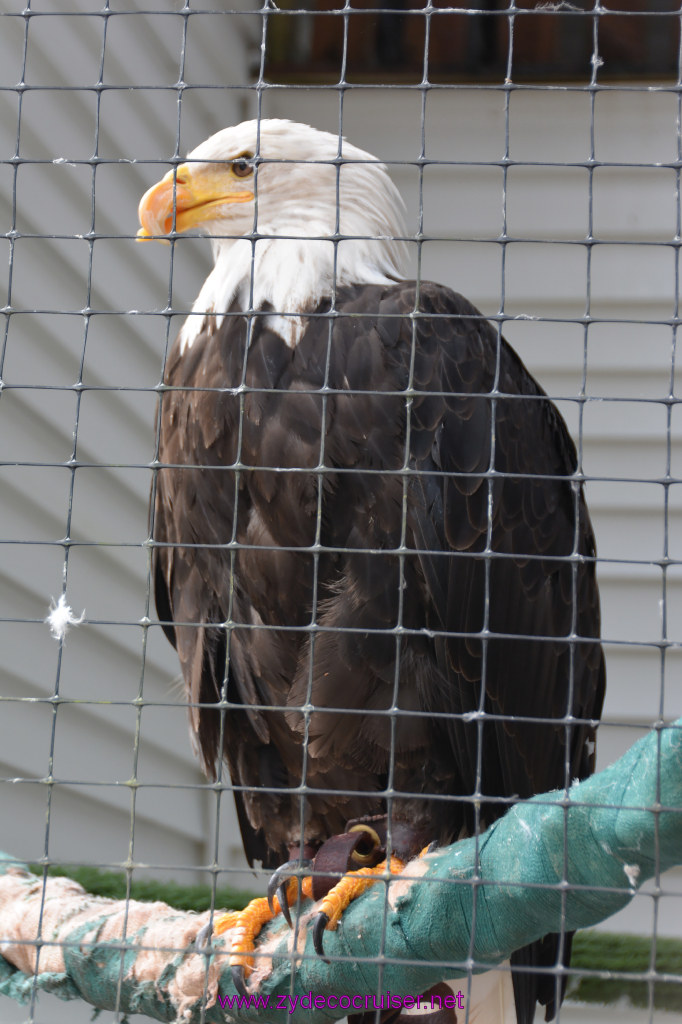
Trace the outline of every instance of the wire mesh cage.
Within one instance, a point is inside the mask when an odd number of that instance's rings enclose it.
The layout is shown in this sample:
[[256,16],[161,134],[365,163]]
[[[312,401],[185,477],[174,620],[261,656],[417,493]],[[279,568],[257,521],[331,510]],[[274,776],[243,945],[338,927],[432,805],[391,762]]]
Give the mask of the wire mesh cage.
[[[680,171],[680,12],[667,0],[549,5],[348,0],[242,0],[234,5],[81,0],[5,1],[0,9],[0,170],[4,211],[3,334],[0,355],[0,693],[3,745],[0,793],[8,852],[42,870],[77,865],[124,873],[126,880],[201,883],[221,887],[262,892],[270,870],[248,870],[227,771],[207,782],[187,737],[187,700],[153,594],[152,564],[158,541],[148,507],[159,480],[159,408],[168,353],[212,266],[208,242],[175,232],[169,246],[136,243],[137,204],[144,192],[215,131],[244,121],[286,118],[341,136],[383,162],[404,199],[410,278],[447,285],[468,298],[517,351],[567,421],[594,526],[608,687],[597,743],[597,767],[605,767],[650,729],[680,715],[680,638],[682,634],[682,545],[676,352],[679,305]],[[640,960],[602,960],[605,940],[574,967],[561,1016],[657,1018],[664,1008],[682,1014],[678,964],[682,899],[682,873],[676,868],[642,887],[620,917],[602,926],[642,941]],[[35,994],[27,1009],[1,997],[3,1021],[85,1020],[91,1009]],[[578,1006],[593,996],[634,1001],[626,1010]]]

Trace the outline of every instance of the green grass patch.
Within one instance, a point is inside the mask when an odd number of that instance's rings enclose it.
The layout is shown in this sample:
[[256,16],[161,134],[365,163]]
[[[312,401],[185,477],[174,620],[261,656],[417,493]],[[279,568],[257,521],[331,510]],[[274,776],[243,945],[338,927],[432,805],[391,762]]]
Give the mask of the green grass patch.
[[[185,885],[171,881],[137,879],[133,876],[130,886],[130,899],[142,901],[161,901],[178,910],[203,912],[210,909],[212,902],[212,887],[207,884]],[[125,899],[128,891],[126,874],[122,872],[112,872],[86,866],[65,866],[47,868],[49,876],[69,877],[82,885],[85,890],[93,895],[116,899]],[[214,909],[241,909],[258,894],[228,886],[216,886]],[[42,875],[42,868],[31,864],[31,872]]]
[[[571,968],[577,970],[609,972],[614,977],[570,977],[567,992],[571,999],[589,1003],[612,1004],[624,998],[634,1007],[648,1008],[650,1004],[650,992],[653,988],[653,1004],[655,1009],[682,1012],[682,939],[658,938],[656,942],[655,962],[652,962],[652,943],[649,938],[633,935],[587,930],[576,933],[574,938]],[[650,981],[627,977],[649,973],[652,969],[661,974],[680,976],[677,981]]]

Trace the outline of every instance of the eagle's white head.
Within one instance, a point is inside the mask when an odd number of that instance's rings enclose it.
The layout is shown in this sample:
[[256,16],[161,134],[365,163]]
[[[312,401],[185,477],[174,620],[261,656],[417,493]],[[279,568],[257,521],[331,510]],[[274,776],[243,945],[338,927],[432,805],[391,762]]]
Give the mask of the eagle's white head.
[[235,298],[243,310],[258,309],[268,302],[274,311],[269,323],[291,347],[297,344],[306,325],[304,316],[339,287],[351,284],[382,284],[404,279],[407,256],[402,199],[383,166],[371,155],[328,133],[285,120],[248,121],[215,134],[190,153],[185,163],[170,172],[141,199],[139,210],[142,239],[196,230],[210,234],[216,261],[181,332],[182,347],[191,346],[202,329],[218,329]]

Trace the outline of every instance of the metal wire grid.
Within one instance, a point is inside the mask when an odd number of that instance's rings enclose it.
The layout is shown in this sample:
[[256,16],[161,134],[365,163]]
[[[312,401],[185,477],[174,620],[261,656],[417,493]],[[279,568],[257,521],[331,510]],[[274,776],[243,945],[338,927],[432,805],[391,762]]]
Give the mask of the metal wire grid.
[[[75,537],[72,527],[77,500],[77,479],[87,469],[116,469],[116,462],[83,457],[82,416],[83,402],[90,393],[155,396],[163,392],[160,375],[155,386],[88,382],[87,365],[91,328],[98,317],[111,314],[131,319],[130,310],[100,307],[94,293],[97,246],[129,234],[101,230],[98,223],[97,186],[104,168],[124,164],[137,170],[138,159],[134,151],[119,160],[101,154],[100,135],[106,125],[101,104],[109,92],[130,89],[134,100],[136,91],[152,90],[165,92],[178,99],[171,158],[144,160],[143,174],[154,180],[155,164],[166,169],[182,160],[183,105],[191,91],[215,91],[228,97],[231,91],[250,97],[251,114],[259,118],[266,115],[269,96],[285,87],[267,81],[266,66],[269,21],[277,9],[269,2],[258,10],[210,11],[185,4],[172,12],[161,10],[130,13],[108,2],[98,11],[41,9],[30,3],[22,11],[4,11],[2,21],[21,26],[23,36],[20,74],[17,85],[1,87],[4,100],[11,95],[16,101],[16,134],[13,150],[1,164],[7,174],[11,199],[11,227],[5,234],[9,252],[4,334],[0,367],[0,394],[5,400],[15,394],[62,392],[74,397],[73,440],[69,458],[56,461],[11,458],[13,440],[9,439],[3,466],[22,466],[42,471],[58,468],[66,472],[69,481],[63,537],[43,540],[27,539],[19,533],[5,537],[2,546],[60,552],[62,594],[69,600],[73,551],[98,546],[98,540]],[[657,700],[652,695],[650,717],[652,724],[671,711],[665,700],[666,665],[679,645],[668,624],[668,585],[678,563],[670,548],[671,491],[679,481],[675,469],[673,449],[675,434],[675,347],[679,314],[678,293],[675,287],[672,314],[646,322],[670,330],[669,388],[657,399],[591,395],[589,388],[589,344],[595,325],[614,319],[593,314],[591,281],[594,251],[607,242],[594,230],[593,183],[596,171],[619,163],[599,160],[595,135],[595,105],[600,94],[610,90],[599,81],[601,61],[598,45],[598,21],[612,13],[598,6],[592,12],[568,12],[592,21],[594,46],[588,83],[568,87],[556,85],[519,86],[513,81],[514,31],[515,20],[529,13],[514,6],[490,15],[509,19],[509,40],[506,81],[482,84],[446,84],[429,82],[428,43],[438,12],[429,5],[419,11],[425,19],[425,49],[422,81],[412,86],[388,82],[359,85],[347,80],[348,26],[355,13],[349,4],[331,16],[342,19],[344,27],[344,49],[337,82],[332,84],[287,86],[294,103],[298,92],[327,92],[337,98],[339,136],[345,131],[347,98],[358,88],[382,91],[409,90],[420,97],[420,149],[411,159],[385,161],[397,171],[410,165],[416,170],[418,202],[416,231],[407,238],[416,250],[417,277],[421,279],[424,248],[436,239],[425,230],[424,194],[429,191],[424,172],[434,166],[447,167],[453,162],[430,157],[427,130],[428,96],[435,91],[444,92],[455,102],[462,91],[495,92],[504,107],[504,152],[488,165],[500,170],[502,229],[494,243],[500,252],[499,309],[485,311],[487,317],[506,329],[513,315],[508,312],[506,287],[508,247],[522,240],[507,231],[507,201],[509,174],[517,164],[512,152],[511,103],[515,92],[584,92],[590,103],[590,143],[588,156],[572,162],[524,161],[524,166],[581,168],[588,176],[588,221],[586,237],[567,242],[585,250],[587,265],[584,313],[574,317],[543,315],[530,318],[549,325],[572,323],[583,332],[580,387],[572,394],[555,396],[574,405],[578,414],[576,439],[582,473],[585,408],[595,401],[655,404],[665,412],[665,470],[648,476],[602,477],[626,484],[656,484],[663,492],[663,548],[657,560],[639,558],[636,551],[626,560],[611,560],[660,568],[661,635],[638,640],[611,641],[610,647],[654,649],[660,655],[660,686]],[[46,801],[44,844],[32,857],[46,866],[58,860],[50,851],[54,793],[60,786],[123,787],[130,796],[128,853],[122,860],[97,860],[101,866],[125,868],[129,881],[142,860],[136,853],[136,822],[139,794],[146,787],[138,761],[146,722],[145,707],[178,707],[178,700],[150,699],[145,690],[149,643],[157,630],[148,572],[142,615],[124,617],[86,616],[84,626],[102,632],[120,625],[140,632],[138,690],[132,699],[119,700],[114,693],[112,704],[132,709],[135,720],[131,775],[126,782],[68,777],[55,770],[55,745],[59,718],[75,699],[63,694],[64,674],[63,659],[69,647],[58,644],[53,693],[39,697],[13,694],[11,684],[2,702],[47,705],[51,719],[46,770],[42,776],[6,777],[25,786],[40,786]],[[50,159],[24,156],[25,105],[32,92],[51,89],[92,95],[95,107],[93,155],[85,158],[56,155]],[[27,231],[21,227],[22,194],[21,177],[28,167],[55,164],[82,167],[90,177],[90,229],[79,233]],[[182,24],[177,56],[177,79],[170,84],[143,85],[109,82],[105,73],[110,27],[120,18],[134,19],[136,14],[141,24],[159,25],[171,17]],[[28,301],[14,302],[14,276],[17,247],[31,239],[49,241],[74,240],[87,249],[87,264],[83,277],[86,294],[82,308],[49,310],[40,301],[41,280],[36,280],[34,296]],[[8,358],[17,320],[25,317],[34,323],[44,316],[76,318],[83,326],[75,384],[48,384],[14,379]],[[81,84],[33,84],[27,71],[31,40],[36,24],[79,17],[97,26],[100,37],[96,82],[84,88]],[[247,14],[254,25],[258,66],[254,78],[234,83],[213,84],[186,74],[188,38],[193,18],[210,13],[218,26]],[[214,802],[210,861],[172,865],[175,872],[194,872],[199,866],[215,880],[224,872],[220,820],[228,779],[220,786],[172,780],[153,783],[151,792],[189,790],[192,794],[202,789],[211,795]],[[178,243],[171,244],[166,302],[164,309],[152,308],[136,315],[152,321],[165,320],[165,345],[170,345],[179,318],[189,312],[194,293],[188,293],[178,263]],[[672,250],[675,283],[679,280],[680,205],[679,200],[680,136],[680,81],[658,85],[619,85],[618,90],[672,96],[676,105],[676,158],[654,165],[667,168],[675,177],[675,226],[666,246]],[[653,984],[655,980],[655,940],[660,896],[668,895],[664,882],[657,878],[653,899],[653,940],[651,971],[641,977],[650,985],[649,1017],[653,1017]],[[108,545],[116,560],[128,549],[149,555],[153,543],[149,534],[135,543],[118,541]],[[128,460],[123,467],[155,477],[158,466],[158,448],[152,459]],[[42,625],[42,615],[22,616],[7,614],[0,620],[8,626]],[[311,551],[316,560],[322,551],[319,514],[317,532]],[[656,17],[664,13],[617,11],[619,15],[635,18]],[[622,240],[618,244],[661,246],[661,241]],[[391,716],[393,730],[400,713],[395,679],[396,698]],[[641,161],[628,163],[628,167],[652,168],[644,152]],[[145,864],[159,870],[170,865],[144,858]],[[455,161],[458,166],[480,166],[481,162],[463,159]],[[309,16],[303,7],[285,14],[295,17]],[[455,241],[490,241],[461,234]],[[314,613],[310,630],[313,642],[317,626]],[[86,684],[77,700],[88,702]],[[320,466],[324,466],[324,436],[321,443]],[[74,848],[71,861],[80,861],[79,851]],[[230,544],[234,555],[238,545],[235,536]],[[473,9],[465,14],[479,17],[481,12]],[[173,131],[168,123],[163,126],[169,137]],[[544,237],[522,241],[547,242]],[[489,568],[491,552],[484,555]],[[340,145],[339,167],[344,160]],[[478,779],[481,769],[479,744]],[[631,720],[621,723],[629,729]],[[629,322],[640,323],[634,316]]]

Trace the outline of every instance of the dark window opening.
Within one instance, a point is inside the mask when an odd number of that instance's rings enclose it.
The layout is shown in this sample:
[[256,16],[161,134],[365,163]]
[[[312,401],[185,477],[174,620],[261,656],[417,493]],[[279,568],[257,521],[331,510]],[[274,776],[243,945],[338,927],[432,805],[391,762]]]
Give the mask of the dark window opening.
[[677,78],[681,14],[674,0],[604,0],[596,14],[588,0],[546,4],[533,0],[516,0],[514,16],[497,0],[433,0],[428,11],[422,11],[424,0],[352,0],[352,8],[346,8],[343,0],[282,0],[268,18],[266,76],[273,81],[338,82],[346,53],[345,79],[350,82],[388,81],[404,83],[506,80],[510,68],[512,81],[591,80],[596,62],[596,81],[638,77]]

